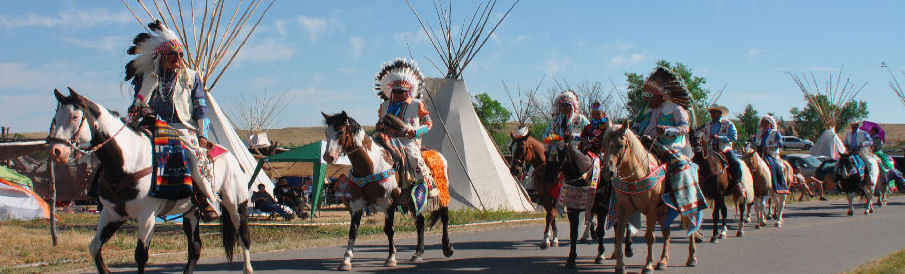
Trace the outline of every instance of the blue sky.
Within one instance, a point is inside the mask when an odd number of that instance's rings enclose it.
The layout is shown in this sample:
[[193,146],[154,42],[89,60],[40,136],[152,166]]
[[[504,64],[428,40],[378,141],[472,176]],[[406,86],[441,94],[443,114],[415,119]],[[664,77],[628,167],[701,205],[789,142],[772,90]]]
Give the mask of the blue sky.
[[[905,69],[905,36],[900,19],[903,4],[898,1],[566,1],[522,1],[463,75],[471,93],[486,92],[505,103],[506,97],[500,81],[504,80],[510,85],[533,86],[545,76],[545,90],[553,85],[552,77],[574,84],[586,81],[613,81],[621,87],[625,85],[624,72],[648,73],[659,59],[688,64],[696,73],[705,76],[714,91],[728,84],[727,92],[718,103],[728,105],[734,115],[748,102],[762,112],[774,112],[789,118],[788,109],[805,105],[800,92],[785,72],[815,72],[819,79],[843,65],[854,80],[869,83],[858,99],[868,101],[871,120],[901,123],[905,108],[888,87],[889,75],[878,66],[882,60],[898,71]],[[250,96],[262,92],[290,92],[294,99],[276,127],[320,125],[322,119],[319,113],[347,110],[363,124],[376,122],[377,99],[372,91],[374,75],[382,63],[398,56],[407,56],[409,44],[427,76],[441,76],[424,57],[435,57],[404,1],[279,1],[235,63],[214,90],[215,96],[228,111],[235,108],[241,95]],[[48,127],[55,101],[50,91],[70,85],[113,110],[124,110],[131,100],[131,91],[123,80],[123,66],[129,59],[125,52],[135,34],[143,31],[119,1],[69,1],[10,1],[0,13],[0,40],[5,41],[0,59],[0,123],[17,131],[44,131]],[[463,12],[473,6],[474,1],[455,1],[455,7]],[[416,6],[422,14],[429,14],[431,2],[417,1]]]

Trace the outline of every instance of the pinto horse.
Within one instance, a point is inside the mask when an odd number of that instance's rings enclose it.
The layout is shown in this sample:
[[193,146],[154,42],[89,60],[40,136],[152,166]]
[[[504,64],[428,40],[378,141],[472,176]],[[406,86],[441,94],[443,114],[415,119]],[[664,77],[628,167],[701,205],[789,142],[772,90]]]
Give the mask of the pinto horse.
[[741,158],[751,170],[754,185],[755,207],[752,211],[749,206],[749,212],[754,212],[756,220],[755,226],[758,230],[761,226],[766,226],[766,217],[769,215],[767,205],[773,194],[772,174],[767,164],[749,144],[746,148]]
[[[351,222],[349,232],[349,238],[342,265],[339,266],[339,270],[352,271],[351,261],[359,227],[364,209],[368,208],[385,212],[384,231],[388,239],[388,257],[385,262],[386,266],[396,266],[396,247],[394,241],[394,220],[397,206],[401,206],[414,214],[418,238],[416,250],[410,261],[418,263],[423,262],[425,219],[424,215],[416,212],[412,198],[413,186],[399,186],[402,170],[396,170],[394,159],[405,156],[391,147],[375,144],[374,139],[366,134],[360,125],[344,111],[334,115],[323,114],[327,125],[325,132],[327,140],[326,151],[323,157],[326,162],[332,163],[342,154],[347,155],[352,164],[351,174],[355,184],[350,185],[349,205],[351,213]],[[454,255],[448,232],[449,219],[448,206],[449,201],[447,163],[442,155],[432,150],[423,150],[422,154],[434,178],[435,185],[441,194],[433,202],[437,209],[432,209],[430,221],[432,227],[438,219],[442,221],[442,246],[444,256],[449,257]],[[386,133],[378,131],[375,136],[381,141],[387,139]],[[397,129],[403,126],[397,119],[388,125]]]
[[873,197],[875,188],[879,177],[879,167],[876,160],[871,157],[866,157],[865,153],[861,154],[868,173],[861,177],[856,170],[854,159],[850,153],[845,153],[841,155],[836,167],[835,178],[840,182],[841,190],[847,194],[848,206],[847,216],[853,216],[854,207],[853,205],[855,196],[862,196],[866,199],[864,215],[868,215],[874,212],[871,202]]
[[[78,94],[70,88],[70,96],[65,96],[55,89],[54,93],[59,103],[54,117],[49,138],[51,156],[56,162],[66,163],[72,154],[85,151],[79,144],[91,145],[86,151],[95,153],[104,168],[101,175],[105,178],[99,185],[99,199],[103,206],[98,222],[96,234],[90,245],[90,252],[99,273],[110,273],[101,254],[103,246],[128,219],[136,222],[138,240],[135,253],[138,272],[143,273],[148,259],[150,243],[156,216],[183,215],[183,227],[188,243],[188,260],[183,271],[191,274],[201,254],[201,243],[199,225],[200,213],[188,197],[173,201],[149,196],[151,188],[152,150],[148,137],[129,128],[105,108]],[[244,176],[236,159],[227,150],[226,154],[214,159],[210,183],[213,190],[221,196],[221,227],[224,247],[227,259],[231,262],[236,241],[240,238],[243,249],[245,273],[252,273],[247,210],[249,197],[247,187],[248,178]]]
[[[645,214],[646,220],[647,259],[642,273],[649,273],[653,271],[654,267],[652,263],[653,257],[654,231],[657,224],[661,224],[664,242],[660,259],[656,266],[657,270],[666,268],[669,260],[670,230],[666,216],[668,208],[663,201],[662,196],[666,190],[664,183],[666,167],[651,153],[644,147],[638,137],[629,129],[631,127],[627,124],[610,127],[604,135],[605,166],[612,171],[614,177],[613,184],[624,184],[634,186],[629,188],[638,190],[630,192],[617,188],[614,195],[616,227],[615,232],[615,258],[617,262],[615,268],[615,273],[624,273],[625,264],[621,248],[623,244],[630,217],[637,213]],[[685,266],[693,266],[697,265],[695,236],[693,232],[688,236],[689,244],[689,254]],[[683,215],[683,222],[692,225]]]
[[[699,175],[702,189],[706,197],[714,201],[713,214],[713,235],[710,241],[716,244],[721,238],[725,238],[728,230],[727,224],[728,214],[728,209],[725,196],[731,196],[735,199],[739,215],[737,237],[742,237],[744,233],[744,218],[746,211],[754,201],[754,191],[752,173],[745,164],[741,162],[741,188],[733,186],[735,184],[730,181],[728,159],[712,147],[710,143],[704,141],[703,131],[699,129],[691,133],[691,143],[694,149],[694,154],[693,162],[700,166]],[[723,225],[717,225],[721,221]]]

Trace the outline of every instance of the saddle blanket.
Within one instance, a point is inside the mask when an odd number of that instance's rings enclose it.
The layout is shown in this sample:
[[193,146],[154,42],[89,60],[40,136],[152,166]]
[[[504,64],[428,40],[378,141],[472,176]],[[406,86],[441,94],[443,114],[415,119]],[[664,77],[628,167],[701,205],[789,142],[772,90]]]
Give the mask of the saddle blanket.
[[152,181],[150,195],[157,198],[172,200],[177,200],[186,198],[192,195],[193,191],[193,184],[188,155],[190,152],[184,145],[180,132],[171,127],[165,121],[156,120],[153,139],[153,164]]
[[568,208],[575,209],[590,209],[594,202],[596,192],[601,170],[599,158],[595,155],[589,154],[593,160],[593,166],[588,178],[582,180],[589,180],[587,186],[574,186],[570,184],[563,184],[562,187],[562,196],[561,196],[563,204]]
[[681,160],[675,165],[682,166],[668,176],[670,190],[669,188],[661,196],[663,201],[669,208],[666,218],[666,226],[670,225],[674,219],[680,215],[689,219],[690,223],[688,227],[688,235],[690,235],[700,228],[702,221],[702,211],[708,207],[702,191],[697,181],[697,166],[693,163]]

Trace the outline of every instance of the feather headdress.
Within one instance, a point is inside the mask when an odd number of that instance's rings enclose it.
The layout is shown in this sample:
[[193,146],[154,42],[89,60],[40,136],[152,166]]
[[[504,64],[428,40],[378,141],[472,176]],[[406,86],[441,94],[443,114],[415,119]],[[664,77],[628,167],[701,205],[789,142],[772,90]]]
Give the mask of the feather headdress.
[[148,24],[151,33],[139,33],[133,40],[133,45],[128,48],[127,53],[130,55],[138,55],[134,59],[128,62],[125,67],[125,80],[128,81],[131,79],[134,86],[136,80],[142,78],[144,74],[155,71],[159,64],[159,57],[161,52],[170,51],[183,52],[183,46],[179,39],[178,35],[169,29],[158,20]]
[[420,92],[423,84],[423,77],[416,63],[412,60],[404,58],[397,58],[392,61],[384,64],[376,76],[375,81],[375,88],[379,97],[385,100],[390,98],[390,92],[395,89],[402,89],[410,93],[413,98],[420,98],[421,94]]
[[657,93],[664,92],[666,93],[661,95],[667,95],[673,102],[686,108],[686,109],[690,107],[691,100],[689,92],[681,76],[665,66],[657,66],[645,82],[643,89],[645,93]]
[[573,114],[580,113],[580,104],[577,96],[575,92],[571,90],[565,90],[558,94],[554,100],[553,105],[553,110],[558,114],[558,106],[563,103],[571,105]]

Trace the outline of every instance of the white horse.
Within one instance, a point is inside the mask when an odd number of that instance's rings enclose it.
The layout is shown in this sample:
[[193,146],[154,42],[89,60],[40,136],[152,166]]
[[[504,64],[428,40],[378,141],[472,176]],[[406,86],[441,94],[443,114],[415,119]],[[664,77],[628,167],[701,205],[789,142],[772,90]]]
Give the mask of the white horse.
[[[48,140],[52,144],[50,153],[55,161],[65,163],[75,151],[86,152],[80,145],[90,145],[88,153],[92,152],[101,160],[103,179],[99,186],[99,200],[104,205],[98,222],[96,234],[90,245],[90,252],[99,273],[110,273],[101,254],[104,243],[128,220],[135,221],[138,229],[135,256],[139,274],[143,272],[148,259],[148,252],[156,216],[182,214],[184,231],[188,241],[188,260],[184,269],[185,274],[192,272],[201,254],[201,243],[199,227],[199,211],[188,198],[173,201],[148,196],[151,188],[152,152],[151,143],[147,137],[129,128],[105,108],[78,94],[69,87],[70,96],[64,96],[57,90],[53,90],[59,104],[53,122]],[[232,253],[238,239],[242,240],[245,273],[251,273],[250,244],[247,215],[248,191],[245,185],[247,181],[234,157],[227,154],[214,159],[211,182],[214,191],[220,194],[222,236],[227,259],[232,261]]]

